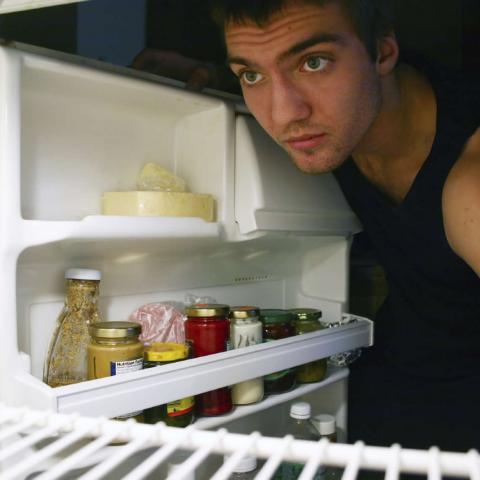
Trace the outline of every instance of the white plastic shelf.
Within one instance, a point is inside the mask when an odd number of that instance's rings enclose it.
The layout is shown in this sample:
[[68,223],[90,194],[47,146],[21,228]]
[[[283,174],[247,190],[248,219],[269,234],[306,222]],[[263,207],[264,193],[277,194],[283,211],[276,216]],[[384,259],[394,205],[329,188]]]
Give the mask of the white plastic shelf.
[[[80,478],[91,480],[105,478],[123,465],[124,470],[116,478],[135,480],[145,478],[149,473],[157,473],[179,448],[187,451],[186,458],[168,478],[180,480],[195,472],[197,479],[207,478],[211,480],[228,479],[237,463],[247,454],[266,460],[255,479],[269,479],[283,460],[305,464],[300,480],[312,479],[320,464],[343,469],[343,480],[354,480],[361,468],[385,472],[385,479],[397,480],[402,472],[428,475],[428,479],[435,480],[447,475],[476,480],[480,475],[480,457],[475,450],[465,453],[443,452],[433,446],[429,451],[403,449],[397,444],[389,448],[368,446],[360,442],[353,445],[331,443],[325,438],[319,442],[296,440],[289,436],[282,438],[265,437],[255,432],[249,435],[233,434],[222,429],[215,432],[199,430],[193,427],[182,429],[167,427],[163,424],[147,425],[48,413],[0,406],[0,440],[3,446],[0,450],[1,478],[5,480],[23,478],[28,473],[38,472],[37,480],[54,480],[71,471],[114,439],[124,441],[124,445],[94,466]],[[212,454],[228,455],[229,459],[208,474],[197,475],[198,470],[208,462]],[[89,439],[68,454],[62,453],[81,439]],[[49,439],[43,448],[31,449],[34,445]],[[138,455],[143,451],[149,454],[139,460]]]
[[71,3],[77,3],[81,1],[87,1],[85,0],[3,0],[0,4],[0,14],[7,13],[18,11],[52,6]]
[[252,404],[241,406],[236,406],[232,413],[214,417],[201,417],[195,421],[196,428],[206,429],[217,428],[222,425],[249,415],[266,410],[274,406],[288,402],[304,395],[340,381],[345,380],[348,376],[348,368],[331,367],[329,366],[326,377],[322,381],[308,384],[300,385],[293,389],[284,393],[266,396],[262,401]]
[[85,415],[103,415],[112,417],[143,409],[264,375],[275,371],[292,367],[348,350],[370,346],[373,340],[372,321],[357,316],[355,322],[328,329],[221,353],[112,377],[89,381],[63,387],[51,388],[30,374],[22,373],[13,376],[14,387],[17,391],[17,398],[25,399],[25,404],[33,408],[45,408],[64,413],[76,412]]

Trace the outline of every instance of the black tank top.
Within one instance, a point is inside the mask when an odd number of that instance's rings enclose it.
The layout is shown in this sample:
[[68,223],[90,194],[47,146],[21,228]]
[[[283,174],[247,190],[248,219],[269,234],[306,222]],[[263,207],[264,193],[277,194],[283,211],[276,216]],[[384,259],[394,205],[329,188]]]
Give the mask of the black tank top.
[[387,277],[389,293],[375,320],[375,345],[371,353],[408,375],[430,378],[453,378],[474,374],[480,371],[480,280],[476,273],[450,249],[444,230],[442,210],[442,191],[448,174],[460,155],[467,140],[480,125],[480,90],[476,82],[466,82],[457,74],[429,67],[424,73],[432,84],[437,102],[437,130],[432,149],[401,204],[394,204],[364,177],[351,158],[334,173],[348,202],[363,224],[365,231],[370,237]]

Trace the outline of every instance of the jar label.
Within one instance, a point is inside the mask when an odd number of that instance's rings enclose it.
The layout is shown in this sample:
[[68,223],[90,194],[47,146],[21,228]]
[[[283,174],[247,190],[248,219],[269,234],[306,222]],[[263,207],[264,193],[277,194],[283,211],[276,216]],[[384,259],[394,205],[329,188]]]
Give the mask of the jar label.
[[179,416],[184,415],[193,411],[194,405],[194,397],[192,396],[175,401],[167,404],[167,415],[170,417],[175,417]]
[[110,370],[112,376],[116,375],[123,374],[143,369],[143,358],[138,358],[136,359],[126,360],[122,361],[110,362]]

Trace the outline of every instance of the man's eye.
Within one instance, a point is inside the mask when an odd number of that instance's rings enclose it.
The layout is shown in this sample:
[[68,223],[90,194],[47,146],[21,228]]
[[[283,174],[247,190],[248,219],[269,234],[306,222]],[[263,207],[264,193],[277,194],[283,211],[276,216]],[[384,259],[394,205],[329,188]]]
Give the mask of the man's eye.
[[309,57],[303,64],[302,67],[305,71],[309,72],[320,71],[324,69],[330,61],[326,59],[319,56],[311,56],[313,57]]
[[256,72],[252,71],[243,71],[240,76],[241,80],[248,85],[252,85],[257,83],[263,78],[262,75]]

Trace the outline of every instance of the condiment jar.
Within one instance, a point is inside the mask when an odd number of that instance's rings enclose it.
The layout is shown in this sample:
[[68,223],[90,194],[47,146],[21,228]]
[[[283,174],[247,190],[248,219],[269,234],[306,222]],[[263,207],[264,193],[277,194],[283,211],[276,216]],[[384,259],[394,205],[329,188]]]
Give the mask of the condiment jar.
[[[293,314],[295,330],[295,334],[298,335],[321,330],[325,327],[319,322],[322,315],[320,310],[305,308],[297,308],[288,310]],[[297,383],[308,383],[319,382],[325,378],[327,367],[327,358],[323,358],[297,367]]]
[[[192,423],[193,419],[194,403],[194,397],[192,396],[175,401],[160,405],[144,410],[144,422],[153,424],[162,421],[170,426],[179,427],[185,427]],[[188,346],[184,344],[170,343],[167,342],[163,343],[158,342],[146,347],[144,353],[144,368],[149,368],[157,366],[169,364],[179,361],[184,360],[188,358]]]
[[[230,343],[234,349],[245,347],[262,343],[263,339],[262,330],[262,324],[259,319],[260,310],[256,307],[248,306],[238,306],[230,308]],[[232,388],[232,400],[235,405],[242,405],[249,404],[261,401],[264,395],[263,378],[255,378],[233,385]]]
[[57,320],[55,329],[50,341],[48,352],[45,361],[43,375],[43,381],[52,387],[67,385],[87,380],[87,346],[90,340],[88,326],[100,320],[97,309],[101,272],[97,270],[78,268],[70,268],[65,272],[66,286],[65,304]]
[[[143,369],[143,345],[138,338],[141,332],[141,327],[138,323],[119,321],[110,321],[108,322],[101,322],[94,324],[89,327],[91,338],[88,348],[88,380],[95,379],[128,373]],[[124,419],[132,417],[142,420],[142,412],[134,412],[115,418],[119,419]]]
[[[186,307],[185,312],[188,318],[185,322],[185,334],[187,341],[190,344],[194,358],[226,351],[229,338],[229,322],[228,318],[229,308],[227,305],[219,304],[198,304]],[[201,394],[196,397],[196,404],[198,413],[202,415],[211,416],[220,415],[231,411],[232,407],[231,393],[229,386],[218,389]]]
[[[288,310],[274,309],[262,309],[260,318],[263,325],[263,337],[265,342],[287,338],[296,334],[292,322],[292,315]],[[295,387],[296,383],[296,378],[295,367],[270,374],[264,377],[264,390],[266,394],[273,394],[285,392]]]

